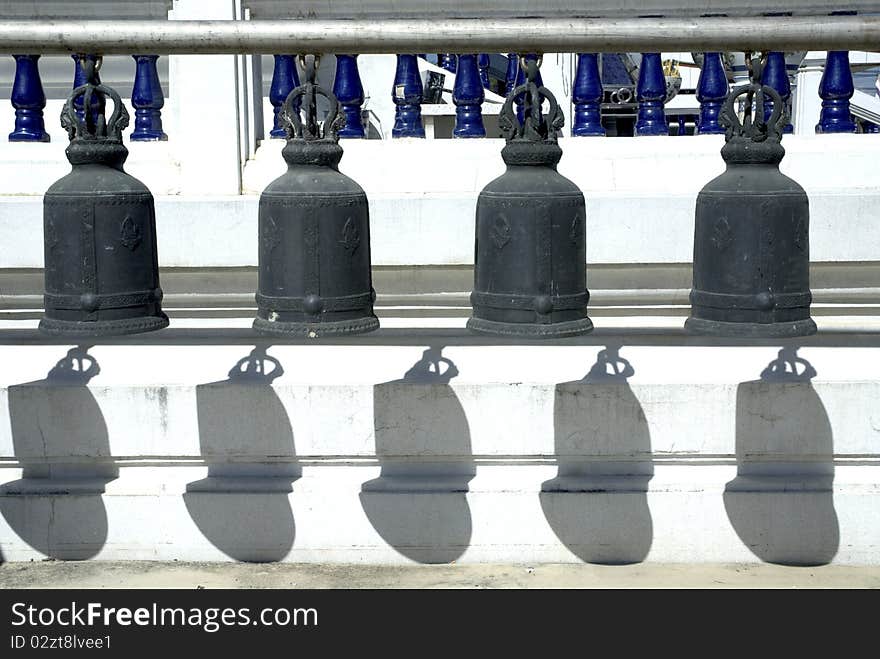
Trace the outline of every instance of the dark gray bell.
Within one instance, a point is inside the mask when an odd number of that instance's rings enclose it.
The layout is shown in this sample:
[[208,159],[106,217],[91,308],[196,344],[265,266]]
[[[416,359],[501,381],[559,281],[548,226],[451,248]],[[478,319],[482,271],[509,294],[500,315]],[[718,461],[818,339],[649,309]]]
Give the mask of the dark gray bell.
[[[375,330],[380,325],[373,311],[374,294],[371,273],[368,201],[362,187],[337,170],[343,151],[338,142],[338,131],[345,120],[335,95],[315,85],[316,57],[305,58],[306,82],[292,91],[283,105],[281,117],[289,138],[282,154],[288,165],[288,171],[269,185],[261,195],[259,206],[259,278],[256,299],[258,310],[253,329],[266,334],[308,336],[351,334]],[[330,107],[322,132],[318,125],[316,101],[318,94],[328,100]],[[307,120],[303,123],[296,109],[300,104]]]
[[[786,152],[780,143],[787,120],[785,104],[774,88],[761,85],[761,60],[755,57],[752,61],[752,83],[736,89],[729,95],[721,111],[720,120],[727,129],[726,143],[721,152],[727,166],[726,171],[706,185],[698,195],[696,206],[693,275],[693,288],[690,294],[692,313],[685,326],[692,333],[750,337],[790,337],[816,333],[816,326],[810,315],[811,293],[809,285],[809,207],[807,194],[799,184],[779,171],[779,164]],[[738,117],[733,104],[741,96],[746,96],[743,122]],[[763,122],[765,95],[773,100],[773,110],[767,122]]]
[[[470,294],[474,313],[467,323],[469,329],[490,334],[542,338],[572,336],[589,332],[593,326],[587,315],[588,294],[586,281],[585,199],[579,188],[555,170],[563,152],[556,141],[564,119],[555,97],[545,88],[536,84],[538,65],[534,60],[523,60],[528,82],[511,91],[499,116],[499,124],[507,139],[502,155],[508,170],[483,189],[477,201],[474,291]],[[524,107],[523,122],[519,121],[513,108],[514,100],[521,95]],[[549,113],[546,118],[540,109],[543,99],[549,100]]]
[[[72,140],[66,151],[73,170],[52,185],[44,195],[45,315],[39,325],[40,330],[53,335],[76,336],[98,336],[144,332],[167,327],[168,319],[161,309],[162,293],[159,282],[153,195],[141,182],[123,171],[128,152],[122,142],[121,133],[128,124],[129,116],[117,92],[97,81],[97,64],[94,60],[82,59],[87,82],[72,91],[62,110],[61,122]],[[81,97],[85,108],[95,108],[80,119],[73,103]],[[115,105],[110,120],[105,120],[105,103],[108,95]]]

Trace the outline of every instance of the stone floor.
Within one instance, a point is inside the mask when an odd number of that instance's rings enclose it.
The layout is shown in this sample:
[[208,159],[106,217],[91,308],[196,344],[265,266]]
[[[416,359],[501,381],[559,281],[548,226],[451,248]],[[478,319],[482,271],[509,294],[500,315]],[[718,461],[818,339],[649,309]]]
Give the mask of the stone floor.
[[152,562],[65,562],[48,560],[34,563],[7,563],[0,566],[0,589],[21,588],[310,588],[610,588],[880,588],[880,567],[827,565],[816,567],[789,567],[767,564],[642,564],[619,566],[556,564],[530,565],[514,564],[379,566],[329,564],[279,564]]

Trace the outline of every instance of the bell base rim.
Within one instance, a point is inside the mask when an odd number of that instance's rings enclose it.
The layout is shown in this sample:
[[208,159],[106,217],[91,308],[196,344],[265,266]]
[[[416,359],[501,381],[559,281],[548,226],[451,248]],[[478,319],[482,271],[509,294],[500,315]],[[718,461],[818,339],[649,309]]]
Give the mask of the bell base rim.
[[363,318],[339,321],[309,323],[297,322],[274,322],[258,317],[254,319],[252,327],[258,333],[277,336],[318,338],[322,336],[335,336],[367,333],[379,329],[380,323],[376,316],[372,315]]
[[528,323],[512,323],[487,320],[475,317],[470,317],[467,322],[467,329],[479,333],[503,336],[539,339],[550,338],[562,338],[582,335],[593,331],[593,324],[589,317],[577,320],[546,324]]
[[757,338],[782,338],[806,336],[816,334],[818,330],[815,321],[811,318],[794,321],[773,323],[733,322],[718,321],[689,317],[685,322],[685,330],[693,334],[732,337]]
[[38,326],[39,331],[51,336],[76,337],[96,337],[135,334],[160,330],[169,327],[169,318],[163,314],[159,316],[152,316],[143,318],[97,321],[68,321],[42,317]]

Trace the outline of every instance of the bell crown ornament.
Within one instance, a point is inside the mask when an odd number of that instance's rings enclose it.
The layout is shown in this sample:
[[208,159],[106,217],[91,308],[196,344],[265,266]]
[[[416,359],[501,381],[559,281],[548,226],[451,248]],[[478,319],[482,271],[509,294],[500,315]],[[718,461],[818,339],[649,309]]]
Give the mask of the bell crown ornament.
[[[749,84],[739,86],[730,93],[723,105],[719,115],[719,121],[725,129],[725,145],[721,151],[722,157],[727,164],[779,164],[786,153],[781,144],[784,129],[789,119],[787,107],[780,95],[774,88],[761,83],[762,74],[766,61],[766,57],[755,56],[749,59],[750,80]],[[764,107],[767,96],[772,100],[772,111],[768,119],[764,119]],[[740,119],[736,109],[739,99],[744,97],[743,120]]]
[[[72,90],[63,106],[60,117],[62,126],[68,134],[70,141],[66,154],[71,164],[80,164],[99,163],[120,169],[129,153],[122,142],[122,132],[129,126],[130,116],[118,93],[113,89],[101,83],[98,74],[103,59],[99,57],[94,59],[81,57],[80,65],[84,71],[86,82]],[[82,99],[83,108],[93,108],[79,116],[76,110],[78,99]],[[113,110],[108,119],[106,115],[106,103],[108,97],[113,103]]]
[[[561,158],[562,151],[557,142],[559,134],[564,124],[564,116],[556,98],[546,87],[537,83],[539,68],[542,62],[541,56],[536,60],[520,57],[520,65],[524,70],[526,78],[524,83],[514,88],[508,96],[499,114],[499,127],[506,140],[506,145],[502,152],[502,157],[506,165],[538,165],[555,167]],[[515,100],[521,97],[523,105],[522,121],[518,117],[514,107]],[[542,107],[545,99],[549,102],[548,112],[544,114]]]
[[[320,65],[320,56],[311,54],[298,57],[305,72],[304,81],[297,87],[292,90],[283,103],[279,117],[288,140],[281,154],[289,165],[323,165],[336,168],[340,162],[343,152],[338,143],[340,130],[345,124],[345,115],[340,103],[334,94],[316,83],[317,71]],[[318,120],[318,97],[323,97],[329,105],[325,121],[321,124]]]

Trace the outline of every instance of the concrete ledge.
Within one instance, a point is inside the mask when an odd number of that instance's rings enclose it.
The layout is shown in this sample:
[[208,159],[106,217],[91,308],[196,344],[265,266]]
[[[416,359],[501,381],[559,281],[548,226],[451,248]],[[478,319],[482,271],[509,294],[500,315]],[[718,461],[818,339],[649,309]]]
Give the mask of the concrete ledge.
[[[692,277],[690,264],[589,264],[590,316],[687,316],[690,311],[689,295]],[[377,292],[376,311],[380,318],[466,318],[471,314],[470,293],[473,283],[473,266],[374,266],[373,283]],[[256,267],[235,268],[162,268],[163,308],[173,318],[241,318],[254,315],[256,311],[254,296],[257,284]],[[816,316],[865,316],[880,314],[880,263],[875,262],[811,263],[812,314]],[[43,305],[43,270],[35,269],[0,269],[0,319],[35,319],[41,317]]]
[[[705,183],[723,170],[720,135],[693,138],[569,139],[562,143],[566,153],[559,170],[581,186],[587,199],[587,261],[592,264],[688,263],[692,257],[693,222],[696,194]],[[437,265],[473,264],[474,214],[478,190],[504,170],[499,156],[502,140],[347,140],[341,168],[365,187],[371,202],[371,244],[374,266]],[[880,138],[876,135],[787,136],[785,143],[788,154],[781,168],[801,183],[811,198],[811,258],[818,262],[876,262],[876,246],[880,241],[880,226],[874,219],[880,200],[880,177],[874,162]],[[280,140],[267,140],[244,170],[246,196],[168,196],[169,186],[154,186],[157,202],[157,229],[160,264],[167,267],[235,267],[256,265],[258,192],[284,170]],[[42,198],[23,193],[41,194],[57,176],[53,175],[31,189],[18,181],[0,197],[0,242],[10,247],[0,257],[0,268],[42,268]],[[9,180],[48,168],[12,163]],[[155,151],[142,164],[166,162]],[[834,166],[828,164],[828,152],[835,153]],[[177,180],[173,168],[169,168],[169,182]],[[136,172],[133,152],[132,173]]]
[[[692,259],[695,194],[659,193],[655,195],[622,193],[591,194],[587,202],[587,263],[595,264],[687,263]],[[476,192],[469,195],[374,194],[370,197],[372,259],[375,266],[438,265],[472,265]],[[229,267],[256,266],[258,196],[237,196],[224,198],[158,197],[156,203],[159,262],[162,267]],[[880,240],[880,228],[874,220],[874,211],[880,204],[880,182],[875,190],[811,192],[811,256],[814,261],[844,262],[877,261],[875,246]],[[40,197],[0,197],[0,241],[11,247],[0,256],[0,268],[38,268],[43,266],[42,201]]]

